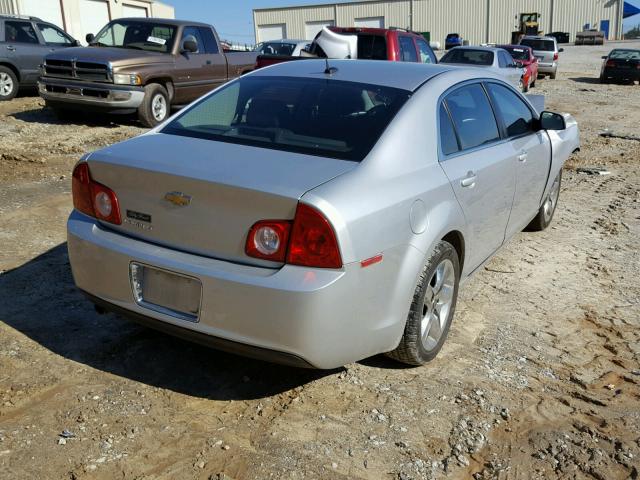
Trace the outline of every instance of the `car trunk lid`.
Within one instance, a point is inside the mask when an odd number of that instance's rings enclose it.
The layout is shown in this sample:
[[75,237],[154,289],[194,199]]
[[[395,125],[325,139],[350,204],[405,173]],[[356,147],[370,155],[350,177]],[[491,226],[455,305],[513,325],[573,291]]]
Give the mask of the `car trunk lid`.
[[114,190],[119,202],[123,225],[107,225],[125,234],[175,249],[241,263],[277,267],[271,262],[245,256],[246,234],[256,221],[268,219],[293,219],[299,198],[309,190],[355,168],[357,163],[353,162],[194,138],[156,133],[142,136],[107,148],[91,155],[88,161],[93,179]]

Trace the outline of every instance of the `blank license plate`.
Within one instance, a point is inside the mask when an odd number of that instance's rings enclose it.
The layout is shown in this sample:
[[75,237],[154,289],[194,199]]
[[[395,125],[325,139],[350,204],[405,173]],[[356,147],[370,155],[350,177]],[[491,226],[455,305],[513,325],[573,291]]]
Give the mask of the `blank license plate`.
[[134,295],[138,304],[148,308],[191,321],[197,321],[199,313],[202,287],[198,279],[132,262],[131,267],[131,280]]

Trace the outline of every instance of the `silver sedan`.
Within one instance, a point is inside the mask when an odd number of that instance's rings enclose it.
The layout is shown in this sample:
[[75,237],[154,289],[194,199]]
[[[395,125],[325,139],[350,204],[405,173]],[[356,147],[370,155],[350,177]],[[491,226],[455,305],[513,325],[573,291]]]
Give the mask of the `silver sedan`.
[[332,368],[383,352],[402,362],[418,366],[434,358],[443,345],[453,319],[459,285],[489,259],[511,236],[525,228],[541,230],[550,224],[559,198],[562,164],[579,145],[578,127],[570,114],[536,113],[528,100],[500,78],[482,70],[394,62],[305,60],[280,64],[248,74],[208,94],[149,133],[87,155],[76,165],[73,175],[74,210],[68,221],[68,249],[75,282],[99,308],[119,312],[144,324],[232,352],[300,366]]

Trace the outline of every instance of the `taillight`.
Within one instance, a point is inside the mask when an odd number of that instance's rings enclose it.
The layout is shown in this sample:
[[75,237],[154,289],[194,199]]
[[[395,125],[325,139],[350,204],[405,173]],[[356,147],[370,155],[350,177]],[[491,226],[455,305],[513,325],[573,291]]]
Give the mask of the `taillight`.
[[558,53],[554,53],[554,55],[553,60],[556,61],[559,59],[559,55]]
[[299,202],[293,222],[286,220],[266,220],[255,223],[249,231],[245,246],[245,253],[251,257],[302,266],[322,268],[342,268],[342,261],[335,232],[326,218],[318,210]]
[[107,187],[92,180],[88,164],[84,162],[76,166],[73,172],[72,179],[72,191],[74,208],[82,213],[107,222],[119,225],[121,221],[118,199],[113,191]]
[[315,209],[299,202],[292,229],[287,259],[287,263],[296,265],[325,268],[342,268],[342,260],[334,230],[326,218]]
[[291,223],[290,221],[268,220],[258,222],[251,227],[247,239],[245,249],[246,254],[250,256],[280,262],[284,262],[285,260]]

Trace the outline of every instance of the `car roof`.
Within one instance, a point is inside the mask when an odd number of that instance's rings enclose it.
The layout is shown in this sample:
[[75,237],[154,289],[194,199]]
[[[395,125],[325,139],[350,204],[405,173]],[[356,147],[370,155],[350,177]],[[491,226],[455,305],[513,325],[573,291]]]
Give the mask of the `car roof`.
[[527,39],[546,40],[550,40],[554,41],[558,40],[554,37],[546,36],[524,36],[523,39]]
[[328,28],[334,32],[343,33],[366,33],[376,35],[386,35],[390,33],[397,32],[400,34],[409,35],[413,35],[421,37],[421,35],[415,32],[399,28],[389,28],[367,27],[346,27],[332,26]]
[[503,50],[505,50],[499,47],[479,46],[459,46],[449,50],[475,50],[497,52]]
[[309,43],[313,42],[311,40],[293,39],[277,39],[275,40],[269,40],[261,42],[261,43],[265,44],[272,43],[293,43],[297,44],[304,43]]
[[182,20],[178,20],[166,18],[160,18],[154,17],[150,18],[140,17],[126,17],[122,18],[113,19],[112,21],[119,21],[123,20],[128,21],[138,21],[144,23],[156,23],[177,26],[199,26],[211,28],[210,24],[194,21]]
[[496,45],[495,49],[496,48],[501,49],[515,49],[532,50],[531,46],[516,44],[505,44],[503,45]]
[[454,67],[434,64],[426,64],[410,62],[392,62],[373,60],[328,60],[329,66],[337,69],[331,75],[325,74],[326,63],[324,59],[309,59],[300,61],[284,62],[254,71],[250,76],[278,76],[308,78],[321,78],[362,83],[401,89],[413,92],[431,78],[448,71],[454,70]]

